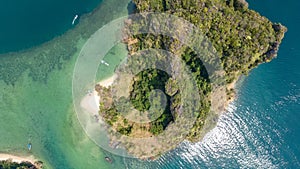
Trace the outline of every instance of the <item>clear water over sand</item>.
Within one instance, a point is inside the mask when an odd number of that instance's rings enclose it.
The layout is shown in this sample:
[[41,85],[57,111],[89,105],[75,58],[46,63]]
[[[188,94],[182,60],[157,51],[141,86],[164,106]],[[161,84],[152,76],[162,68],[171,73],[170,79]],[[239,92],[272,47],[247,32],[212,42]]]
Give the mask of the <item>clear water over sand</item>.
[[[9,86],[2,80],[0,82],[0,152],[26,155],[31,154],[44,160],[49,168],[160,168],[205,168],[220,167],[287,168],[300,168],[300,145],[300,122],[300,106],[299,102],[300,92],[300,80],[299,67],[300,59],[299,36],[300,17],[298,10],[300,6],[299,1],[287,2],[275,0],[271,3],[266,0],[258,1],[250,0],[250,6],[275,22],[281,22],[289,28],[288,32],[280,49],[277,59],[254,70],[239,85],[239,92],[237,100],[229,107],[228,113],[222,116],[216,128],[206,136],[202,142],[192,145],[188,143],[184,143],[177,149],[167,154],[155,162],[144,162],[131,159],[116,157],[96,146],[84,133],[76,118],[72,103],[72,73],[78,52],[80,48],[91,33],[97,29],[104,22],[96,22],[95,28],[87,23],[97,18],[101,20],[112,20],[112,15],[116,18],[127,14],[127,2],[118,0],[105,0],[102,5],[103,9],[98,12],[95,17],[88,17],[75,29],[66,33],[68,40],[76,50],[72,52],[73,56],[56,65],[53,70],[51,66],[38,70],[39,61],[42,68],[44,63],[57,63],[41,59],[37,60],[31,53],[39,53],[41,47],[31,49],[24,53],[0,55],[0,67],[9,73],[1,73],[0,78],[13,81]],[[41,46],[55,51],[53,56],[62,51],[56,44],[65,44],[63,39],[57,38],[52,41]],[[99,79],[108,77],[111,71],[100,66],[99,71],[107,71],[97,75]],[[114,161],[113,165],[104,161],[104,156],[110,156]],[[33,145],[32,151],[28,153],[26,145],[30,141]],[[111,59],[113,54],[106,58],[108,62],[115,63],[119,59]],[[47,51],[38,58],[46,58],[52,52]],[[19,71],[19,65],[28,62],[28,66]],[[112,52],[118,54],[121,50]],[[36,74],[31,72],[41,72]]]

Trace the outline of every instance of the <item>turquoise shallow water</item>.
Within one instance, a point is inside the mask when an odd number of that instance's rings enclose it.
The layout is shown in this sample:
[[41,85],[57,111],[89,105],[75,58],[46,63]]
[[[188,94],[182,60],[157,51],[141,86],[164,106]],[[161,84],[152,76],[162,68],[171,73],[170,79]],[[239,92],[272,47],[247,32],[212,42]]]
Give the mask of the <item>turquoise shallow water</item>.
[[[102,25],[111,20],[127,14],[127,7],[128,1],[121,1],[106,1],[101,4],[98,9],[98,13],[89,18],[93,25],[91,26],[84,23],[78,24],[76,30],[72,29],[66,33],[68,38],[59,37],[37,48],[35,47],[24,52],[0,55],[0,69],[3,70],[0,75],[0,137],[0,153],[10,153],[20,155],[33,155],[44,161],[47,168],[95,168],[99,167],[104,168],[118,167],[120,159],[114,159],[115,163],[111,165],[104,160],[104,156],[109,155],[109,153],[103,151],[90,140],[85,134],[78,122],[72,104],[72,75],[77,55],[80,49],[88,36],[95,31]],[[2,79],[17,79],[11,84],[7,85]],[[32,142],[32,150],[28,153],[27,146],[28,142]],[[53,35],[63,33],[51,31]],[[39,34],[44,40],[46,40],[46,36]],[[4,34],[13,33],[15,32],[2,32]],[[8,50],[2,46],[2,50]],[[110,74],[107,70],[104,74]],[[120,7],[115,7],[117,3]],[[26,42],[22,47],[26,47]],[[107,62],[112,61],[107,58]],[[106,76],[101,76],[98,78],[103,78]],[[72,21],[72,17],[69,23],[68,19],[68,24]],[[64,24],[60,27],[64,28]]]
[[[184,143],[178,148],[154,162],[145,162],[113,156],[107,152],[103,151],[87,138],[78,123],[71,105],[71,92],[70,88],[73,66],[75,62],[75,57],[66,63],[63,69],[52,72],[49,76],[46,84],[33,81],[26,74],[19,79],[14,86],[9,86],[0,81],[0,152],[8,152],[20,154],[30,154],[26,150],[26,145],[29,139],[33,144],[33,149],[31,153],[45,161],[49,167],[58,168],[160,168],[235,168],[300,168],[300,113],[300,46],[298,42],[300,35],[298,29],[300,25],[300,15],[298,11],[300,7],[300,2],[295,0],[287,2],[276,0],[271,1],[267,0],[249,0],[250,8],[257,10],[272,21],[280,22],[287,26],[289,30],[281,46],[278,57],[270,63],[261,65],[250,73],[248,77],[244,77],[238,85],[238,99],[228,108],[228,112],[221,117],[216,128],[207,135],[202,142],[195,144]],[[57,30],[53,29],[51,36],[43,36],[43,40],[32,43],[25,40],[17,46],[5,47],[6,43],[2,40],[0,51],[23,48],[46,40],[52,36],[60,34],[70,26],[63,25]],[[111,165],[103,160],[104,155],[111,156],[115,162]],[[16,34],[15,30],[1,29],[1,34]],[[98,78],[106,77],[102,75]],[[38,35],[42,36],[45,32]],[[70,17],[72,18],[72,11]]]

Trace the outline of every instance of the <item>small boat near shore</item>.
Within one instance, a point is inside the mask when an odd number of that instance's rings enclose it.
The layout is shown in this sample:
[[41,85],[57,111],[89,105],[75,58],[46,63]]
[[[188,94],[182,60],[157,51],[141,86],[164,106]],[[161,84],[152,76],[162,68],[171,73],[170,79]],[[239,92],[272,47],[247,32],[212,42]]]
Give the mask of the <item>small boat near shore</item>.
[[74,25],[76,20],[78,19],[78,15],[75,15],[74,19],[73,17],[72,25]]
[[32,145],[33,144],[29,143],[27,145],[28,150],[30,151],[32,149]]
[[101,60],[101,63],[107,66],[109,66],[109,63],[105,62],[107,61]]
[[105,159],[107,162],[112,163],[113,162],[112,159],[106,156]]

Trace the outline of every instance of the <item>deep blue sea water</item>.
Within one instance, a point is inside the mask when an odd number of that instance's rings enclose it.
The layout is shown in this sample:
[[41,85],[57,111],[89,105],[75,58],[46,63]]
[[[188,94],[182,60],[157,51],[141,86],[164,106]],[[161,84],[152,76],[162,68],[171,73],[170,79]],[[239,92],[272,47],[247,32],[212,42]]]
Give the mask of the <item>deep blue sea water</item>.
[[[271,62],[262,65],[250,72],[249,76],[243,78],[238,87],[238,99],[228,108],[228,112],[221,117],[216,128],[207,135],[202,142],[196,144],[184,143],[178,148],[164,156],[155,162],[144,162],[128,159],[122,159],[123,168],[160,168],[164,169],[183,168],[300,168],[300,69],[300,47],[299,42],[300,34],[299,30],[300,24],[300,1],[294,0],[287,1],[277,0],[248,0],[250,7],[275,22],[280,22],[289,28],[279,52],[278,57]],[[71,23],[74,15],[87,12],[94,8],[102,0],[86,0],[60,1],[56,0],[44,1],[31,0],[27,1],[18,0],[10,1],[0,1],[0,53],[27,48],[39,44],[65,32],[72,27]]]
[[10,51],[14,51],[29,48],[33,46],[47,41],[57,36],[62,34],[69,29],[73,27],[72,24],[72,20],[77,13],[79,16],[85,13],[92,11],[102,0],[30,0],[0,0],[0,53],[4,53]]

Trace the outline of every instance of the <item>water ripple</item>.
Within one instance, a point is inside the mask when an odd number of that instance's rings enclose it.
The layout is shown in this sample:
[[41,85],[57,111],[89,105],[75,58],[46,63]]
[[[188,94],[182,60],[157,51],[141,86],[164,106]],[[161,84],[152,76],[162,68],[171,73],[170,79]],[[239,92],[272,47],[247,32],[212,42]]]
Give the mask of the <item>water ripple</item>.
[[[259,111],[255,107],[243,107],[235,103],[230,105],[228,108],[228,112],[222,115],[219,120],[216,127],[205,136],[201,142],[196,143],[184,142],[176,149],[164,155],[159,159],[154,162],[144,162],[142,168],[185,168],[216,168],[220,167],[231,168],[276,168],[284,166],[286,163],[280,153],[279,147],[284,144],[281,133],[282,129],[278,125],[271,117],[267,117],[261,118],[261,116],[265,116],[266,112],[256,112]],[[129,168],[136,168],[131,165]],[[262,122],[262,120],[267,120],[267,122]]]

